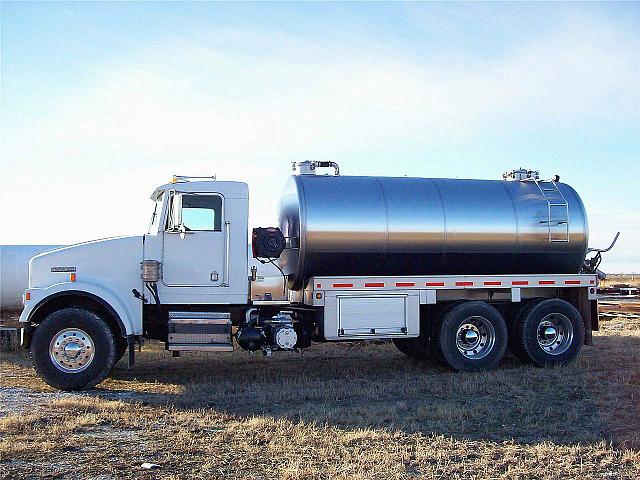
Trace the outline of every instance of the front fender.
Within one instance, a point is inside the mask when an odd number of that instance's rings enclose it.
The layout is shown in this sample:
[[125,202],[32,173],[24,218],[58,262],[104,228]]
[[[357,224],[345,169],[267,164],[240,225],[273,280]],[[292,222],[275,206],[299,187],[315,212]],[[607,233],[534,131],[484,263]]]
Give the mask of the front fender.
[[43,288],[34,288],[28,290],[31,298],[24,302],[24,308],[20,317],[20,323],[29,323],[35,312],[50,300],[67,295],[78,295],[87,297],[99,302],[111,312],[118,322],[125,335],[142,335],[142,316],[141,307],[135,311],[131,308],[137,304],[138,300],[133,301],[121,297],[116,291],[103,283],[99,285],[87,282],[62,282]]

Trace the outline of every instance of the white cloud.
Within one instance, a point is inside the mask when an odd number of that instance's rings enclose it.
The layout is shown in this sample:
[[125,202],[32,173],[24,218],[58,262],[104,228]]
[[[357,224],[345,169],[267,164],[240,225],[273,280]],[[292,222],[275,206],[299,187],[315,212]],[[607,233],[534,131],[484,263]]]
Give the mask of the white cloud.
[[246,39],[237,32],[229,32],[231,38],[244,40],[237,49],[217,36],[192,42],[170,38],[165,42],[94,67],[97,80],[92,87],[61,100],[62,109],[54,114],[62,121],[51,124],[48,139],[60,143],[108,140],[119,145],[151,152],[175,149],[231,156],[278,154],[305,149],[330,141],[335,147],[361,145],[383,138],[406,142],[450,141],[457,135],[482,135],[517,125],[539,127],[552,123],[575,122],[581,118],[602,120],[633,114],[638,108],[629,101],[628,92],[637,87],[638,59],[624,34],[613,29],[588,24],[570,26],[555,36],[535,41],[492,63],[479,63],[474,59],[450,64],[440,56],[436,65],[425,51],[426,62],[388,53],[377,54],[375,44],[356,49],[334,45],[322,50],[317,44],[279,36],[253,34]]

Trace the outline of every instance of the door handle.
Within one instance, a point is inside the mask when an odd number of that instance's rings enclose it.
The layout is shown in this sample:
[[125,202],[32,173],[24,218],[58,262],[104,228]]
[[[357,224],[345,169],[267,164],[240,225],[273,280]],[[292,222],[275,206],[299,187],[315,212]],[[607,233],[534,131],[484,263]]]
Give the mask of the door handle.
[[225,221],[224,227],[224,245],[225,251],[223,271],[223,280],[221,286],[225,287],[229,287],[229,278],[230,256],[230,221]]
[[218,272],[215,272],[215,271],[211,273],[210,278],[211,281],[216,282],[219,280],[219,276]]

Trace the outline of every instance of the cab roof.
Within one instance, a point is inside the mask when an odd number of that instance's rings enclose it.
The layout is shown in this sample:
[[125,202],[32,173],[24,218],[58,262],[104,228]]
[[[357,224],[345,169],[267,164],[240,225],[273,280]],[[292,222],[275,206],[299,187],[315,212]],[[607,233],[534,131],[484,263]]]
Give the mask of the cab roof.
[[155,201],[162,192],[169,191],[174,191],[182,193],[219,193],[226,197],[233,198],[248,198],[248,186],[245,182],[225,181],[182,181],[178,182],[165,184],[156,188],[150,198]]

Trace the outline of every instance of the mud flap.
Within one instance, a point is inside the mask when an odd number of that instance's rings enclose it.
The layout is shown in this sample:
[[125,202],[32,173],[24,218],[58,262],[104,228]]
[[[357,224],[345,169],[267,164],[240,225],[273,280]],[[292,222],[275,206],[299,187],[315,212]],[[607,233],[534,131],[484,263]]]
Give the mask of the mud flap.
[[128,359],[128,368],[131,368],[135,363],[135,336],[133,335],[128,335],[127,337]]

